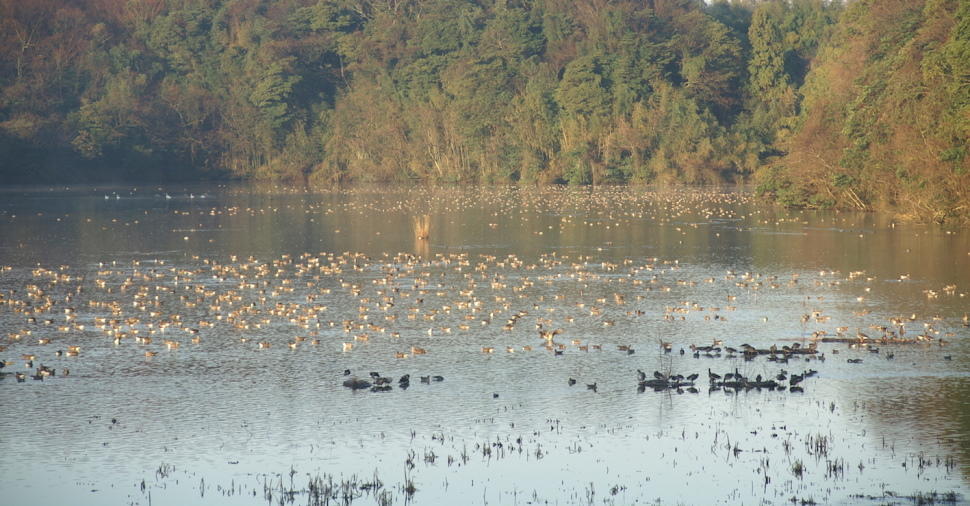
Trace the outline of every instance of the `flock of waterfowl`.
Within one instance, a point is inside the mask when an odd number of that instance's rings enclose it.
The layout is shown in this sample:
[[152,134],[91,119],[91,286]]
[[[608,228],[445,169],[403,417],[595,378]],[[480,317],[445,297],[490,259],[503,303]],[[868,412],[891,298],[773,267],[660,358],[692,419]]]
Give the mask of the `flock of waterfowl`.
[[[392,390],[393,378],[381,375],[381,374],[372,370],[369,374],[370,380],[354,376],[348,368],[344,373],[345,376],[351,376],[343,381],[343,386],[355,390],[361,390],[368,389],[373,392],[386,392]],[[439,375],[418,376],[421,383],[441,382],[444,381],[444,377]],[[410,387],[410,374],[404,374],[398,378],[397,382],[400,389],[405,390]]]
[[[691,291],[700,284],[726,283],[738,289],[726,296],[726,307],[705,307],[691,299],[662,309],[663,320],[685,320],[688,314],[702,314],[706,321],[725,321],[740,295],[798,287],[800,273],[783,282],[777,275],[729,272],[719,281],[712,277],[694,280],[679,278],[680,261],[655,258],[615,262],[580,254],[572,258],[552,252],[530,262],[513,254],[502,257],[493,255],[441,254],[423,258],[407,253],[370,258],[360,253],[284,255],[274,259],[241,258],[232,254],[228,259],[194,257],[178,266],[164,260],[99,263],[75,268],[67,265],[34,268],[23,286],[7,285],[0,301],[10,314],[21,314],[25,325],[6,334],[10,344],[32,336],[38,345],[55,345],[73,337],[101,332],[118,344],[130,342],[144,345],[146,357],[156,355],[158,338],[168,351],[200,340],[223,329],[235,331],[244,345],[252,339],[261,350],[281,343],[293,349],[305,344],[319,345],[326,328],[342,328],[347,338],[339,346],[345,352],[379,334],[397,338],[415,328],[395,330],[398,320],[425,322],[428,336],[469,331],[472,325],[504,321],[500,329],[512,333],[519,321],[530,315],[547,350],[562,352],[566,345],[554,341],[567,325],[584,318],[609,328],[619,317],[656,317],[658,309],[645,301],[650,292]],[[918,322],[916,316],[892,316],[886,323],[869,325],[881,334],[871,338],[859,330],[856,337],[845,337],[849,325],[813,331],[811,351],[817,342],[862,345],[932,343],[945,344],[947,336],[939,336],[934,321]],[[561,194],[557,203],[600,217],[583,221],[588,225],[608,228],[651,212],[641,204],[628,211],[637,196],[626,191],[609,197],[629,201],[604,215],[591,195]],[[663,220],[673,220],[690,210],[709,219],[734,217],[727,207],[711,205],[698,209],[665,200]],[[250,336],[252,331],[289,323],[294,331],[286,344]],[[358,311],[334,316],[328,307],[338,297],[355,297]],[[521,345],[482,345],[482,353],[532,351],[532,343]],[[816,309],[801,316],[801,324],[827,322],[831,317]],[[929,298],[957,294],[955,284],[925,291]],[[775,350],[735,349],[723,349],[729,355],[776,354]],[[400,358],[427,353],[424,347],[413,345],[394,352]],[[722,352],[720,348],[690,344],[694,357]],[[601,350],[601,343],[582,343],[580,335],[570,340],[582,350]],[[66,344],[67,355],[78,355],[82,342]],[[906,325],[923,325],[923,332],[907,334]],[[535,287],[561,285],[570,280],[573,285],[547,291]],[[712,199],[712,195],[693,196],[685,204]],[[867,278],[864,272],[851,272],[845,280]],[[840,283],[837,279],[815,279],[815,285]],[[723,194],[717,199],[739,199],[741,194]],[[356,212],[377,211],[373,206],[358,206]],[[785,354],[801,352],[796,341]],[[622,351],[633,352],[633,343],[619,346]],[[667,342],[661,348],[669,352],[674,344]],[[217,212],[239,213],[231,207]],[[428,235],[426,218],[421,232]],[[454,201],[451,206],[472,205]],[[2,268],[8,277],[12,266]],[[434,325],[448,319],[450,324]]]
[[[53,360],[79,359],[86,349],[110,343],[117,351],[135,349],[147,359],[188,346],[201,346],[215,340],[213,351],[234,345],[264,351],[278,346],[295,351],[303,347],[320,348],[348,356],[378,340],[398,360],[434,353],[436,344],[477,349],[487,356],[500,351],[510,354],[544,350],[558,357],[571,349],[585,353],[602,352],[607,341],[618,351],[631,356],[650,336],[634,340],[635,332],[613,330],[619,320],[626,330],[650,321],[727,321],[726,313],[736,311],[738,298],[760,290],[784,290],[775,276],[728,273],[720,282],[736,288],[725,307],[706,307],[693,300],[661,308],[650,294],[695,287],[699,282],[680,278],[680,262],[649,258],[639,264],[629,258],[618,263],[549,253],[530,263],[511,254],[503,258],[491,255],[441,254],[426,259],[407,253],[371,258],[360,253],[303,254],[264,261],[254,257],[219,259],[193,257],[177,266],[163,260],[100,263],[80,270],[67,266],[35,267],[18,287],[7,285],[0,299],[6,329],[19,317],[21,324],[7,334],[1,352],[18,352],[32,379],[40,380],[57,375]],[[878,333],[872,338],[857,326],[856,336],[846,336],[849,325],[815,330],[790,343],[761,348],[745,343],[735,348],[716,338],[711,344],[676,342],[680,356],[752,360],[763,355],[770,362],[785,363],[792,359],[825,360],[818,343],[840,343],[878,353],[878,346],[927,345],[946,346],[956,331],[939,329],[937,319],[920,320],[914,315],[889,317],[885,323],[868,325]],[[716,384],[725,387],[778,387],[768,381],[737,378]],[[640,383],[647,386],[693,387],[692,382],[667,376]],[[818,308],[800,316],[801,325],[830,323],[831,317]],[[384,391],[391,383],[378,375],[373,382],[358,380],[346,386]],[[660,354],[672,353],[676,343],[659,339]],[[4,368],[16,365],[14,359],[2,361]],[[25,372],[16,372],[17,381],[26,381]],[[631,341],[617,344],[615,334]],[[699,281],[714,286],[714,277]],[[70,373],[64,364],[60,377]],[[13,268],[2,267],[8,277]],[[797,275],[786,286],[795,286]]]

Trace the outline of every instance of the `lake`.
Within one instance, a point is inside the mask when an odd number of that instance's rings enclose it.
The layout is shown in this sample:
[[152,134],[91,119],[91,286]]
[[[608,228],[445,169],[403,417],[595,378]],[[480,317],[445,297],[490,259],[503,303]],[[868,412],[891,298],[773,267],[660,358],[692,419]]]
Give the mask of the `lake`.
[[[188,187],[5,188],[0,193],[0,359],[6,360],[0,387],[0,493],[4,503],[129,504],[863,504],[970,501],[970,230],[892,221],[889,215],[779,209],[742,189],[502,187],[362,187],[312,192],[284,188],[216,185]],[[415,238],[415,218],[430,222],[429,239]],[[387,378],[386,388],[348,388],[347,380],[379,384]]]

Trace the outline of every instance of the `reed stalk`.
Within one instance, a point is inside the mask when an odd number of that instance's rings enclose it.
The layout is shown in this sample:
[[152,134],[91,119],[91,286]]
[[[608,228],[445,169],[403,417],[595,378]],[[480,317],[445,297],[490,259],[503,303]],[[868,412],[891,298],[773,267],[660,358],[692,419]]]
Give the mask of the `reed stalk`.
[[430,216],[431,215],[426,214],[419,216],[415,216],[413,220],[413,227],[416,240],[428,240],[430,236],[431,223]]

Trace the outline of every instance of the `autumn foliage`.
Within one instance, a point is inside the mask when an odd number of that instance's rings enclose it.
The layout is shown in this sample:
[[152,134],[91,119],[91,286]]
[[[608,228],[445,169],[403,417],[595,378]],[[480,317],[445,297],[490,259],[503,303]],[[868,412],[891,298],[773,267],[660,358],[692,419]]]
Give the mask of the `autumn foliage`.
[[565,183],[571,184],[756,182],[762,192],[788,205],[890,209],[921,219],[947,220],[970,215],[967,174],[968,66],[970,47],[966,0],[861,0],[845,4],[820,0],[647,0],[0,0],[0,183],[221,178],[230,177],[321,185],[358,182]]

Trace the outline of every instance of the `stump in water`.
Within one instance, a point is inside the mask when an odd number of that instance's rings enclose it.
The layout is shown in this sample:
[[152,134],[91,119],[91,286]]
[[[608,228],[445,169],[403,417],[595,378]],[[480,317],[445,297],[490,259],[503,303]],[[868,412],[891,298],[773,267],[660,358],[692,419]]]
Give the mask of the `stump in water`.
[[428,240],[430,236],[430,230],[431,226],[430,215],[425,214],[425,215],[414,217],[414,228],[415,238],[418,240]]

